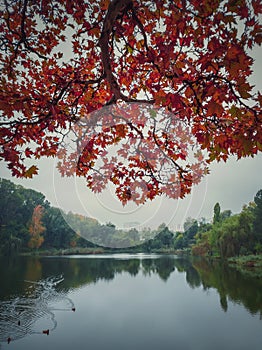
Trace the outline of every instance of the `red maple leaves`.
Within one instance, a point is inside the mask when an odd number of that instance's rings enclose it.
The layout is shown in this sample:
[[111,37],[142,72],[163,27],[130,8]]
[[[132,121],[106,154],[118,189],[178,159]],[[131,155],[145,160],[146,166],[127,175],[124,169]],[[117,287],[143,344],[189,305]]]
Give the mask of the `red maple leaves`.
[[[248,54],[255,44],[261,44],[261,26],[258,20],[262,10],[259,0],[223,1],[195,0],[185,1],[95,0],[90,1],[48,0],[38,2],[27,0],[17,2],[6,0],[0,10],[1,66],[0,95],[0,157],[8,163],[13,175],[31,177],[38,172],[35,163],[26,168],[26,159],[34,160],[43,156],[56,156],[60,158],[59,168],[63,174],[85,176],[89,187],[96,191],[102,190],[110,180],[115,186],[117,195],[123,203],[131,199],[139,203],[163,193],[171,197],[184,196],[206,171],[205,158],[208,162],[227,158],[231,153],[240,157],[253,155],[262,150],[261,109],[261,94],[256,95],[248,80],[251,73],[253,60]],[[63,141],[69,130],[74,131],[75,154],[69,152]],[[200,149],[205,150],[204,155],[199,155]],[[190,154],[189,149],[193,145],[195,149]]]

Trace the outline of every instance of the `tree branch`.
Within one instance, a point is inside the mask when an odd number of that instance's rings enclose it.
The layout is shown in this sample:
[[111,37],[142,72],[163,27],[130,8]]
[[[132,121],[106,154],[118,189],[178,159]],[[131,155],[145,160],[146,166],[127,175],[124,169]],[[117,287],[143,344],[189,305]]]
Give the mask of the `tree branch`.
[[110,3],[107,14],[104,21],[102,30],[101,35],[99,41],[99,45],[101,49],[102,62],[106,79],[108,81],[117,101],[118,99],[127,100],[127,98],[121,93],[120,88],[112,72],[112,67],[110,62],[109,43],[110,36],[112,33],[114,24],[118,16],[119,16],[125,11],[133,6],[132,0],[114,0]]

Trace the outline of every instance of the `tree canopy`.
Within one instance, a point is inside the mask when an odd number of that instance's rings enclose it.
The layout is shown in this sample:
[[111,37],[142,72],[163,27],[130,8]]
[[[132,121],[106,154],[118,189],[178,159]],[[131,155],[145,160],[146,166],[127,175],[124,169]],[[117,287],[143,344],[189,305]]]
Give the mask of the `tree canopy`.
[[[110,181],[114,186],[117,195],[124,205],[129,200],[142,203],[164,193],[171,198],[183,197],[208,171],[208,163],[220,159],[226,160],[232,154],[239,158],[256,154],[262,150],[261,95],[255,92],[249,81],[252,70],[253,58],[249,55],[255,45],[261,45],[261,26],[258,19],[262,9],[260,0],[160,0],[149,1],[133,0],[43,0],[38,2],[31,0],[5,0],[0,7],[1,72],[0,87],[0,158],[5,161],[15,177],[31,177],[39,172],[34,160],[43,157],[59,157],[58,167],[62,175],[85,176],[88,187],[95,191],[102,191]],[[66,137],[70,131],[75,145],[73,151],[66,145]]]

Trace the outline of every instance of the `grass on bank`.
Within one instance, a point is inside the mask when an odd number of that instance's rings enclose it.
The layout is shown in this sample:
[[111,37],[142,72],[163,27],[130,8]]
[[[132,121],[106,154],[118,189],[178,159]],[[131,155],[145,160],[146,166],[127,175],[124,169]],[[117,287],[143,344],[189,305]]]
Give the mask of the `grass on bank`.
[[235,257],[228,258],[229,265],[232,266],[236,268],[243,273],[244,273],[253,277],[260,278],[262,278],[262,254],[258,254],[260,255],[251,255]]

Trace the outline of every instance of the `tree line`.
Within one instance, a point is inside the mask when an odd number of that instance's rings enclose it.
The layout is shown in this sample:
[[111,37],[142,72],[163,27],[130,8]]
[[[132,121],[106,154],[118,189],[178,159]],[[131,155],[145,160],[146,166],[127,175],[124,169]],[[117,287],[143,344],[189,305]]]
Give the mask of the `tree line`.
[[128,249],[136,252],[179,251],[190,252],[194,255],[228,257],[262,252],[262,190],[258,191],[254,198],[254,202],[244,205],[241,213],[232,215],[230,210],[221,211],[220,204],[215,203],[212,223],[202,218],[198,220],[188,217],[184,224],[184,230],[180,232],[173,232],[163,223],[156,229],[144,228],[139,231],[135,228],[130,228],[129,230],[117,229],[115,225],[111,223],[101,224],[95,219],[71,212],[67,213],[58,208],[51,206],[42,193],[29,189],[5,179],[0,179],[0,253],[8,255],[14,253],[37,250],[66,249],[89,248],[103,251],[117,249],[124,251]]
[[230,210],[221,211],[219,203],[216,203],[214,207],[213,223],[207,223],[204,221],[198,222],[195,220],[192,221],[192,225],[184,233],[177,236],[175,246],[178,247],[190,247],[191,251],[193,255],[200,255],[219,256],[224,258],[242,255],[255,254],[262,254],[262,190],[259,190],[255,196],[253,201],[246,205],[244,205],[240,213],[233,215]]
[[[72,212],[66,213],[59,208],[51,206],[43,194],[34,190],[25,188],[6,179],[0,179],[0,253],[8,255],[14,253],[40,249],[59,249],[94,248],[103,247],[103,249],[110,248],[123,248],[134,247],[155,236],[161,232],[160,236],[151,244],[153,248],[160,248],[173,242],[173,235],[163,223],[156,231],[146,227],[140,232],[134,228],[127,230],[117,229],[115,225],[110,222],[103,224],[99,223],[96,219],[73,213]],[[167,243],[166,233],[170,237]]]

